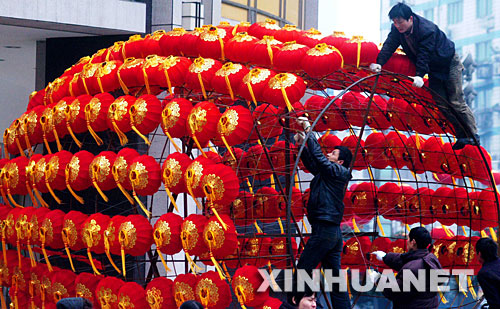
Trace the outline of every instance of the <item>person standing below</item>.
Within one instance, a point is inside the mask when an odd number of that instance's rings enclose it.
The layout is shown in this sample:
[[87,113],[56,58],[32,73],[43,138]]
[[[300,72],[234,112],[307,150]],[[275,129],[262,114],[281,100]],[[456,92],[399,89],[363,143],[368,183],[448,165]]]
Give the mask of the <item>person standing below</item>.
[[462,86],[462,72],[464,68],[458,55],[455,51],[455,45],[434,23],[412,12],[411,8],[402,2],[394,5],[388,14],[393,23],[389,34],[383,45],[375,63],[370,64],[370,70],[374,72],[380,72],[382,67],[390,58],[400,45],[406,54],[416,67],[416,76],[412,77],[414,87],[421,88],[424,84],[423,78],[425,74],[429,74],[429,86],[436,94],[434,99],[440,111],[454,128],[457,140],[452,148],[456,150],[461,149],[468,145],[480,144],[474,115],[465,101]]
[[[316,138],[311,133],[306,141],[306,146],[301,154],[300,158],[308,171],[314,175],[310,185],[310,195],[307,206],[307,216],[312,228],[312,234],[306,244],[297,264],[297,269],[304,269],[310,274],[320,263],[324,269],[331,269],[334,277],[339,275],[341,266],[342,236],[340,225],[343,217],[345,188],[352,177],[349,169],[352,158],[352,153],[347,147],[337,146],[325,156]],[[334,288],[330,295],[334,308],[351,308],[350,302],[347,292],[340,292],[340,285],[338,289]],[[297,121],[304,129],[307,134],[311,126],[306,117],[299,117]],[[294,136],[297,147],[304,142],[305,134],[301,132]]]
[[491,238],[480,238],[476,244],[476,251],[479,261],[482,265],[482,267],[478,273],[477,276],[478,281],[483,291],[486,300],[490,309],[500,309],[500,259],[497,254],[498,250],[497,244]]
[[[403,254],[393,253],[386,253],[382,251],[378,251],[372,252],[378,260],[382,261],[389,267],[397,272],[396,278],[400,291],[403,291],[403,284],[404,270],[409,270],[418,278],[418,270],[423,269],[428,271],[432,269],[443,269],[436,256],[432,253],[428,249],[432,242],[431,234],[423,227],[417,227],[410,230],[407,244],[408,252]],[[440,301],[438,292],[431,292],[429,280],[429,272],[426,272],[426,292],[419,292],[414,289],[408,292],[395,292],[391,289],[384,289],[383,293],[385,297],[393,302],[393,308],[419,308],[438,308]],[[376,280],[372,278],[372,281],[376,282]]]

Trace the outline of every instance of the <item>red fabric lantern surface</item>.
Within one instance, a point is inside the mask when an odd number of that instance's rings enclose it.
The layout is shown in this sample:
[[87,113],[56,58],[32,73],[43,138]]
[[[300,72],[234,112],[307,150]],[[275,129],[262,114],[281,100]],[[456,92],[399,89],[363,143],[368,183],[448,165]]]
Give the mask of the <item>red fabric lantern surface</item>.
[[82,297],[92,302],[93,305],[97,305],[99,303],[97,297],[96,288],[102,278],[103,277],[93,275],[89,273],[81,272],[83,273],[78,274],[75,280],[75,287],[76,297]]
[[[326,106],[330,101],[330,99],[326,97],[318,95],[314,95],[307,99],[304,105],[304,109],[308,112],[312,124],[316,120],[320,113]],[[329,127],[328,124],[329,115],[328,117],[328,111],[324,112],[320,120],[316,124],[313,129],[318,132],[326,131]],[[334,104],[330,106],[334,106]]]
[[254,36],[260,39],[264,37],[266,35],[276,35],[281,28],[277,25],[275,21],[271,19],[267,19],[263,22],[258,22],[251,24],[247,31],[249,34]]
[[280,300],[280,299],[272,297],[268,297],[262,305],[262,306],[257,307],[255,308],[262,309],[279,309],[281,305],[282,307],[283,301]]
[[[177,55],[181,55],[180,49],[183,49],[183,44],[180,43],[183,41],[183,37],[186,33],[186,30],[182,28],[174,28],[170,31],[161,36],[159,40],[159,44],[161,51],[161,55],[168,56],[172,55],[176,56]],[[197,54],[196,54],[192,56],[197,56]]]
[[[49,153],[51,153],[48,143],[49,142],[57,141],[60,146],[59,138],[54,133],[58,134],[55,130],[53,113],[52,112],[52,105],[48,105],[42,112],[39,119],[41,125],[42,133],[42,138]],[[62,148],[58,146],[58,150]]]
[[448,268],[452,266],[453,258],[453,253],[449,251],[451,250],[450,246],[453,246],[453,249],[456,245],[456,243],[454,243],[450,237],[446,236],[447,237],[440,237],[440,239],[438,239],[434,238],[433,249],[433,253],[438,259],[443,268]]
[[187,155],[183,153],[176,152],[170,154],[165,160],[162,167],[162,176],[163,182],[166,188],[171,192],[175,194],[179,194],[187,191],[186,185],[183,174],[184,175],[188,166],[193,162]]
[[403,51],[398,49],[390,58],[383,67],[383,69],[392,72],[397,73],[408,76],[415,76],[416,72],[415,64],[412,62],[410,60]]
[[250,59],[249,59],[251,63],[256,65],[268,67],[274,66],[274,59],[276,55],[280,48],[282,48],[283,44],[272,36],[268,35],[264,35],[259,41],[255,42],[251,48],[251,52],[249,53]]
[[92,181],[92,183],[99,193],[104,200],[107,201],[107,196],[102,192],[105,191],[110,190],[116,187],[116,183],[113,178],[112,167],[117,156],[114,152],[110,151],[103,151],[98,155],[94,158],[89,167],[89,176]]
[[440,223],[447,225],[450,225],[456,223],[456,203],[453,198],[450,197],[451,194],[453,194],[453,190],[448,187],[441,187],[436,189],[432,196],[432,203],[435,207],[436,212],[436,216]]
[[238,63],[226,62],[215,74],[211,82],[214,89],[217,93],[229,95],[231,100],[230,103],[235,100],[235,93],[238,89],[241,84],[243,79],[249,71],[246,67]]
[[225,62],[224,47],[225,43],[229,40],[231,35],[225,29],[214,26],[209,26],[203,29],[205,30],[200,34],[196,43],[196,48],[200,56],[206,58],[220,59]]
[[229,40],[236,34],[237,26],[236,27],[231,25],[229,22],[225,21],[221,21],[217,27],[218,29],[222,29],[226,32],[227,38],[226,42],[228,40]]
[[325,36],[325,37],[320,40],[320,43],[325,43],[328,45],[335,46],[338,50],[346,41],[350,40],[345,36],[345,33],[340,31],[334,31],[333,34]]
[[424,224],[430,224],[434,223],[436,219],[435,214],[434,207],[435,207],[432,203],[432,195],[434,194],[434,190],[430,189],[426,187],[419,187],[414,192],[415,196],[414,201],[417,208],[420,209],[421,221]]
[[101,279],[98,284],[95,290],[96,297],[99,303],[102,308],[119,308],[118,303],[119,305],[119,292],[121,288],[125,283],[125,282],[121,280],[114,277],[106,277]]
[[[301,220],[304,215],[304,205],[302,199],[302,192],[297,188],[293,186],[292,191],[291,211],[296,221]],[[287,205],[284,194],[280,194],[278,197],[278,206],[281,211],[279,216],[286,220],[287,213],[286,215],[287,208],[286,210]],[[288,195],[285,197],[288,198]]]
[[221,164],[212,164],[214,165],[209,165],[204,168],[203,177],[201,180],[201,186],[207,199],[210,203],[225,206],[229,205],[238,196],[239,182],[236,174],[231,167]]
[[423,159],[421,150],[423,145],[424,145],[425,141],[421,136],[416,135],[412,135],[407,139],[406,146],[406,151],[403,155],[403,158],[406,162],[407,167],[412,171],[420,173],[426,170],[423,163]]
[[150,249],[153,242],[152,235],[152,227],[147,218],[141,215],[129,215],[121,224],[117,232],[118,239],[121,247],[123,274],[125,277],[125,253],[134,256],[140,256],[145,254]]
[[[387,237],[376,237],[371,244],[370,251],[371,252],[379,251],[388,252],[392,245],[391,239]],[[375,255],[371,254],[370,255],[370,262],[372,266],[384,269],[388,268],[387,267],[383,261],[381,261],[377,260]]]
[[18,260],[18,256],[16,250],[6,250],[6,258],[7,263],[5,263],[4,259],[0,259],[0,282],[3,287],[11,287],[12,281],[13,269],[16,264],[17,264]]
[[190,255],[194,255],[198,256],[203,253],[208,251],[203,239],[203,232],[208,219],[202,215],[192,214],[185,218],[181,226],[181,236],[182,246],[185,252]]
[[182,98],[178,98],[167,102],[162,112],[162,121],[161,126],[165,134],[170,138],[174,137],[179,138],[185,136],[187,133],[187,120],[190,113],[193,108],[192,102]]
[[87,131],[85,111],[87,104],[91,101],[93,97],[87,94],[78,96],[78,97],[70,103],[68,102],[65,112],[67,130],[68,130],[76,144],[80,147],[82,144],[75,135],[75,133],[82,133]]
[[325,155],[331,152],[336,148],[334,147],[341,145],[341,141],[336,135],[330,134],[323,134],[318,140],[319,143],[322,148],[322,150]]
[[283,129],[279,122],[279,110],[275,107],[269,104],[264,103],[255,108],[252,114],[253,120],[256,125],[254,129],[250,138],[252,140],[259,140],[259,132],[261,137],[265,140],[269,138],[274,137],[281,135]]
[[391,124],[395,129],[399,130],[404,131],[408,130],[408,125],[407,121],[408,115],[406,115],[408,103],[405,100],[396,98],[390,98],[387,102],[387,115]]
[[232,288],[240,305],[244,306],[255,307],[262,305],[266,301],[269,296],[269,290],[262,292],[257,291],[263,282],[263,279],[257,267],[251,265],[247,265],[237,269],[233,277],[231,282]]
[[179,43],[177,48],[178,48],[181,55],[192,57],[199,57],[199,56],[196,44],[197,44],[199,36],[204,32],[204,29],[200,27],[195,27],[193,31],[188,31],[183,34],[181,39],[182,43],[182,44]]
[[258,144],[251,147],[246,151],[241,160],[240,169],[243,177],[251,176],[261,181],[270,178],[272,174],[270,164],[265,153],[264,147]]
[[363,140],[359,140],[359,148],[358,145],[358,137],[353,135],[345,137],[342,141],[341,146],[345,146],[349,148],[353,155],[353,157],[356,152],[356,148],[358,148],[357,154],[355,157],[353,165],[353,169],[360,170],[364,169],[367,167],[367,163],[365,159],[366,151],[364,148],[365,144]]
[[362,268],[367,263],[366,258],[366,254],[370,252],[371,242],[368,236],[362,236],[360,237],[353,237],[346,241],[343,247],[342,256],[341,254],[342,265],[356,265]]
[[120,84],[117,72],[120,67],[122,66],[123,62],[119,60],[113,60],[107,61],[101,63],[99,67],[94,74],[97,79],[98,85],[99,85],[99,89],[101,93],[106,92],[111,92],[119,88],[120,88]]
[[167,33],[163,30],[157,30],[152,33],[145,36],[142,45],[143,58],[145,58],[149,55],[160,55],[162,51],[159,43],[160,39]]
[[29,159],[25,157],[21,156],[11,160],[5,164],[2,171],[3,177],[3,184],[6,189],[6,192],[10,200],[13,205],[17,205],[13,199],[11,195],[25,195],[29,193],[26,186],[27,177],[26,179],[26,167],[29,163]]
[[83,94],[84,93],[92,95],[96,94],[100,92],[99,86],[97,78],[97,72],[101,66],[101,62],[98,58],[97,61],[92,60],[92,62],[85,65],[82,70],[78,77],[77,86],[79,89],[84,90]]
[[268,81],[268,86],[263,93],[265,101],[269,103],[279,107],[286,106],[288,110],[292,110],[291,102],[295,102],[300,100],[304,96],[306,88],[306,85],[302,78],[290,73],[279,73],[274,76]]
[[180,307],[180,305],[189,300],[195,300],[195,293],[196,285],[198,280],[197,276],[191,273],[186,274],[181,274],[177,275],[174,281],[172,292],[177,307]]
[[[222,214],[220,216],[221,220],[215,217],[210,218],[205,224],[203,232],[203,239],[207,248],[209,248],[210,254],[212,256],[216,259],[223,259],[232,254],[238,247],[237,233],[236,232],[235,227],[231,219],[228,215]],[[226,225],[227,229],[221,224],[221,221]]]
[[226,281],[220,278],[217,272],[211,271],[202,274],[198,281],[196,285],[195,292],[195,297],[205,308],[210,309],[222,309],[226,308],[230,305],[231,301],[231,290],[229,286]]
[[142,69],[144,65],[145,61],[144,59],[137,59],[132,57],[130,58],[126,58],[121,66],[117,69],[117,74],[119,85],[125,94],[128,95],[132,89],[133,92],[135,92],[139,86],[140,87],[144,86],[145,82],[144,75]]
[[149,304],[150,308],[160,309],[164,309],[175,308],[176,306],[175,300],[173,294],[173,281],[164,277],[157,277],[149,282],[146,288],[146,299]]
[[425,107],[421,105],[415,104],[411,104],[407,106],[406,113],[412,115],[408,119],[408,124],[411,128],[417,132],[425,134],[430,134],[434,132],[442,134],[443,132],[438,122],[440,122],[439,118],[439,112],[429,107]]
[[263,95],[264,91],[267,87],[269,81],[276,73],[268,69],[263,68],[255,67],[243,78],[243,82],[240,86],[238,91],[239,95],[248,101],[252,101],[256,106],[258,101],[264,101],[265,99]]
[[309,49],[306,45],[298,44],[294,40],[290,41],[281,41],[286,42],[275,54],[274,62],[274,66],[277,70],[287,72],[293,72],[301,70],[301,62]]
[[192,62],[187,58],[174,56],[164,57],[155,55],[151,55],[146,58],[142,68],[142,73],[144,77],[144,81],[148,94],[153,94],[154,87],[158,86],[168,88],[170,94],[173,94],[172,87],[181,87],[185,82],[185,74]]
[[132,160],[132,161],[128,170],[128,176],[133,190],[134,198],[139,204],[145,213],[149,214],[146,208],[137,197],[137,195],[152,195],[158,191],[161,183],[161,167],[153,157],[146,155],[142,155]]
[[301,67],[310,77],[315,78],[322,78],[331,74],[337,71],[343,67],[344,63],[343,57],[338,49],[330,45],[323,43],[319,43],[312,48],[308,50],[304,56],[301,61]]
[[124,42],[122,50],[122,54],[124,59],[126,59],[130,57],[140,58],[144,58],[146,55],[143,54],[144,39],[139,34],[135,34],[135,35],[130,36],[128,40]]
[[298,28],[294,25],[289,24],[285,24],[282,28],[275,32],[274,35],[276,39],[282,42],[287,42],[296,41],[300,38],[302,34],[302,30],[296,29]]
[[387,157],[389,166],[395,168],[400,169],[406,165],[404,158],[405,154],[407,151],[407,137],[399,132],[391,131],[385,136],[386,142],[386,149],[385,154]]
[[104,249],[106,254],[112,265],[118,273],[122,273],[114,263],[109,255],[111,253],[116,255],[120,255],[120,250],[121,248],[119,240],[119,230],[122,223],[126,220],[127,216],[117,215],[112,217],[111,216],[103,233],[104,245]]
[[113,96],[108,93],[104,93],[94,96],[85,106],[84,112],[86,124],[88,130],[94,138],[98,145],[102,145],[102,141],[95,132],[99,132],[104,131],[108,129],[107,120],[107,116],[110,106],[115,100]]
[[[18,129],[17,133],[24,133],[24,135],[20,134],[19,138],[24,138],[25,141],[28,147],[42,142],[42,134],[41,125],[39,121],[39,116],[41,115],[41,111],[45,108],[42,106],[38,106],[27,112],[26,117],[24,117],[22,123],[18,124],[21,126]],[[72,104],[74,104],[74,100]]]
[[17,146],[16,141],[19,141],[18,137],[16,140],[16,138],[17,134],[16,133],[16,129],[15,122],[17,121],[13,121],[11,125],[7,128],[4,131],[3,137],[4,147],[4,153],[6,158],[9,158],[9,153],[13,155],[16,155],[20,153],[20,146]]
[[377,187],[373,183],[369,182],[363,182],[350,189],[351,193],[352,209],[353,214],[360,216],[368,216],[371,218],[375,213],[375,199],[377,192]]
[[256,37],[249,35],[245,32],[239,32],[234,35],[224,46],[224,51],[226,58],[234,62],[239,63],[245,63],[249,61],[251,54],[251,50],[255,42],[259,41]]
[[202,156],[199,156],[189,164],[184,175],[184,179],[188,192],[194,197],[205,197],[201,184],[202,178],[204,174],[204,169],[209,165],[215,164],[213,161]]
[[[285,269],[289,267],[290,263],[290,257],[288,256],[287,243],[287,238],[285,237],[272,238],[270,248],[270,254],[275,258],[271,258],[271,262],[276,268],[281,269]],[[291,238],[291,244],[293,256],[292,260],[296,259],[298,247],[295,238]]]
[[87,151],[83,150],[78,152],[73,155],[70,161],[66,166],[65,173],[65,180],[66,186],[74,197],[82,203],[83,199],[74,193],[74,191],[80,191],[88,189],[92,184],[92,182],[89,176],[89,169],[90,165],[94,158],[94,155]]
[[64,244],[71,249],[76,251],[85,248],[85,243],[84,245],[83,240],[80,236],[80,232],[82,229],[84,222],[87,220],[88,216],[78,211],[69,211],[64,217],[62,232],[62,236]]
[[[46,263],[50,265],[45,249],[46,246],[55,249],[60,249],[64,248],[64,244],[62,239],[62,235],[61,233],[63,228],[64,220],[65,213],[60,210],[56,209],[51,211],[47,213],[41,224],[39,228],[39,232],[40,240]],[[51,268],[49,265],[49,271]]]
[[123,57],[123,49],[124,41],[115,41],[112,46],[108,47],[104,59],[100,56],[99,59],[95,59],[94,55],[92,61],[92,62],[96,62],[93,60],[99,60],[99,62],[106,60],[119,60],[124,61],[126,58]]
[[36,306],[41,306],[42,302],[41,298],[42,290],[41,292],[42,284],[42,277],[47,278],[47,282],[49,286],[51,284],[48,280],[47,276],[44,275],[48,270],[45,264],[38,263],[35,267],[31,267],[29,276],[28,289],[28,296],[31,304],[33,304]]
[[297,38],[297,43],[302,44],[308,46],[312,48],[321,42],[321,40],[326,37],[321,32],[314,28],[309,28],[311,29],[302,32],[301,36]]
[[[426,169],[435,172],[439,173],[444,172],[451,172],[448,167],[448,163],[443,155],[444,147],[442,140],[440,138],[432,136],[427,139],[423,145],[421,153],[424,165]],[[455,158],[455,163],[454,165],[458,168],[457,160]],[[454,169],[457,171],[459,169]]]
[[379,210],[379,214],[384,216],[386,218],[401,220],[405,214],[406,210],[405,206],[405,198],[402,187],[394,183],[386,183],[379,187],[377,191],[377,197]]
[[292,103],[293,111],[289,112],[287,111],[285,106],[279,109],[278,110],[278,114],[282,116],[280,118],[279,120],[281,125],[284,127],[286,126],[286,118],[289,118],[288,125],[289,129],[293,131],[301,131],[303,130],[302,126],[298,125],[297,122],[297,118],[300,117],[304,116],[306,113],[303,104],[299,101]]
[[[237,174],[238,177],[243,177],[241,172],[240,169],[240,163],[244,154],[244,152],[241,148],[233,147],[232,150],[232,155],[229,151],[225,152],[222,158],[222,163],[226,165],[231,167]],[[234,159],[233,157],[234,154]]]
[[35,209],[34,207],[24,207],[19,214],[16,219],[14,227],[17,237],[17,244],[16,242],[17,247],[20,247],[19,243],[25,245],[30,242],[31,236],[31,231],[29,227],[29,219],[32,215]]
[[56,153],[50,158],[45,167],[45,183],[49,191],[56,201],[60,204],[61,200],[56,196],[53,190],[62,190],[66,189],[66,167],[70,162],[72,160],[73,154],[68,151],[63,150]]
[[128,142],[128,140],[124,133],[128,133],[131,129],[129,109],[135,103],[136,99],[134,96],[126,95],[118,98],[110,105],[107,114],[107,124],[109,129],[113,131],[119,136],[120,142],[122,146]]
[[[220,141],[223,141],[222,145],[225,145],[228,149],[232,146],[243,143],[248,140],[253,128],[253,121],[251,112],[246,108],[242,106],[234,106],[227,109],[221,116],[217,125],[217,138],[213,140],[216,145],[221,145]],[[230,153],[233,152],[231,148]]]
[[23,308],[28,308],[29,298],[28,291],[30,280],[30,266],[29,262],[27,258],[21,258],[21,264],[15,266],[11,269],[12,273],[12,287],[9,292],[9,294],[14,303],[18,303],[18,307]]
[[232,206],[232,212],[235,224],[240,226],[252,224],[254,222],[253,213],[253,206],[254,198],[253,194],[246,191],[240,191],[237,198],[233,201]]
[[156,222],[154,226],[153,232],[153,236],[157,249],[164,253],[168,255],[172,255],[177,253],[182,250],[181,236],[181,226],[183,222],[183,218],[177,214],[171,213],[166,213],[161,216]]
[[[65,113],[67,108],[69,104],[76,99],[73,97],[65,97],[55,103],[54,103],[49,106],[51,108],[53,120],[53,130],[56,131],[52,133],[60,138],[65,136],[69,133],[67,128],[66,121],[66,117]],[[25,147],[27,146],[22,145]]]
[[479,236],[471,236],[470,238],[466,236],[458,236],[457,245],[455,248],[455,260],[454,266],[459,269],[468,269],[473,268],[475,275],[480,270],[482,266],[478,259],[479,257],[475,249],[475,245],[480,238]]
[[74,297],[75,293],[75,284],[76,274],[72,271],[64,269],[60,269],[60,270],[52,272],[50,275],[51,281],[51,289],[52,299],[54,303],[56,303],[63,298]]
[[138,152],[134,149],[130,148],[122,148],[117,154],[112,166],[111,171],[113,178],[115,182],[118,187],[129,201],[132,205],[134,203],[130,195],[126,190],[132,190],[132,186],[129,179],[128,174],[128,170],[133,160],[140,156]]
[[81,232],[81,236],[84,243],[88,250],[90,250],[98,254],[104,253],[104,239],[103,234],[109,223],[110,217],[106,215],[100,213],[96,213],[91,215],[87,218],[83,224]]
[[[42,224],[42,223],[45,218],[45,216],[51,211],[47,208],[43,207],[38,207],[40,208],[36,208],[28,219],[29,227],[31,235],[31,239],[30,241],[32,245],[36,245],[40,246],[39,228]],[[0,215],[0,218],[2,218],[2,215]]]
[[340,52],[342,53],[344,59],[344,63],[353,67],[358,68],[361,66],[368,66],[372,63],[375,63],[379,52],[377,45],[375,43],[371,42],[364,41],[362,36],[353,36],[351,40],[345,41],[340,48]]
[[186,74],[186,86],[190,89],[197,92],[202,92],[204,98],[207,99],[207,92],[214,90],[211,82],[217,71],[222,67],[222,63],[217,60],[206,58],[199,57],[195,59],[191,65],[190,65]]
[[[488,151],[481,146],[466,145],[461,151],[458,157],[460,167],[464,176],[470,177],[476,179],[489,179],[489,174],[492,169],[491,160],[491,156]],[[483,160],[483,156],[484,156],[486,160]]]
[[495,196],[495,193],[490,189],[483,189],[479,194],[477,198],[478,204],[478,209],[474,208],[473,215],[475,219],[473,222],[473,229],[478,230],[482,229],[485,227],[492,227],[496,226],[496,220],[498,212],[496,206],[497,197],[500,200],[500,195]]
[[62,75],[62,76],[73,75],[80,72],[83,68],[83,67],[86,63],[90,62],[91,58],[89,56],[85,56],[81,58],[78,61],[70,67],[66,69]]
[[280,216],[281,211],[279,207],[278,200],[278,192],[274,188],[270,187],[262,187],[255,193],[254,198],[254,218],[266,223],[276,221]]
[[469,192],[464,188],[454,188],[450,193],[449,198],[451,199],[451,203],[455,204],[454,208],[455,212],[450,215],[456,224],[458,225],[471,227],[471,222],[476,219],[473,217],[474,207],[478,205],[478,195],[474,192]]
[[208,101],[202,101],[195,105],[189,114],[187,118],[187,130],[189,134],[194,140],[201,151],[201,145],[205,144],[217,135],[217,124],[219,120],[221,115],[219,110],[217,106],[213,103]]
[[341,109],[345,112],[347,119],[351,125],[355,125],[360,126],[363,122],[364,112],[366,112],[366,105],[364,110],[361,107],[362,103],[365,101],[366,97],[362,95],[362,94],[358,92],[351,91],[343,95],[340,103]]
[[[275,143],[270,147],[269,151],[269,155],[273,164],[274,170],[277,173],[290,173],[295,163],[296,158],[297,150],[294,144],[290,143],[286,146],[286,142],[282,140]],[[286,159],[286,155],[288,152],[288,165]]]
[[260,267],[268,265],[270,253],[271,238],[267,237],[253,237],[247,239],[243,246],[241,256],[245,258],[241,260],[243,264],[254,265]]
[[372,133],[366,137],[365,144],[366,155],[366,159],[367,163],[373,167],[378,169],[382,169],[386,168],[389,164],[389,159],[386,155],[386,153],[391,153],[386,151],[387,142],[386,144],[386,138],[383,133],[377,133]]

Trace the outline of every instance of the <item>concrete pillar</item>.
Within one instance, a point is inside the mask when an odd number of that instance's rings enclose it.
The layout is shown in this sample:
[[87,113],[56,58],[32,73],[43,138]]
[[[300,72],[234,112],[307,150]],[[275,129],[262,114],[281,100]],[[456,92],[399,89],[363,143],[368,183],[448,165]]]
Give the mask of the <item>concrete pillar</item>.
[[151,30],[154,31],[161,29],[164,29],[165,31],[169,31],[177,27],[182,27],[182,1],[176,0],[152,0],[152,17]]
[[202,3],[204,7],[204,24],[208,24],[217,25],[220,23],[221,19],[221,0],[202,0]]

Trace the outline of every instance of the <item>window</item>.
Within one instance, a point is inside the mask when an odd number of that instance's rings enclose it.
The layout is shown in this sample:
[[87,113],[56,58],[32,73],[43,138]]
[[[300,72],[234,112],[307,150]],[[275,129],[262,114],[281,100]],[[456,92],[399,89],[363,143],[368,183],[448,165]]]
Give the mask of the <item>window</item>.
[[429,19],[427,20],[433,21],[434,19],[434,9],[432,8],[430,9],[424,10],[423,14],[424,18]]
[[458,23],[462,21],[463,19],[463,0],[458,1],[454,2],[448,4],[447,11],[447,20],[449,25]]
[[476,0],[476,17],[478,18],[482,18],[492,14],[492,0]]
[[488,106],[491,106],[492,100],[492,89],[488,89],[484,90],[478,91],[478,94],[476,98],[476,103],[475,105],[479,111],[480,110],[490,107]]
[[491,60],[492,54],[491,41],[484,41],[482,42],[476,43],[476,61],[479,63],[483,62],[487,62]]

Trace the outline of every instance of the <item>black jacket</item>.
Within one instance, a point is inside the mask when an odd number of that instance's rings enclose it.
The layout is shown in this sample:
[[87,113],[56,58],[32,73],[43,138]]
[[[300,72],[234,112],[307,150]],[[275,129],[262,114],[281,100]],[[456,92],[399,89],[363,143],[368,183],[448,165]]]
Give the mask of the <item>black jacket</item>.
[[[396,279],[401,291],[403,290],[403,269],[410,269],[416,277],[419,269],[424,269],[428,270],[433,269],[442,269],[441,265],[437,257],[426,249],[419,249],[402,254],[392,253],[387,253],[383,260],[385,264],[397,272]],[[429,282],[426,286],[429,292],[418,292],[414,290],[407,292],[394,292],[390,289],[385,289],[382,293],[393,302],[393,308],[437,308],[440,302],[438,293],[429,291]],[[429,273],[426,272],[427,280],[429,280]]]
[[484,295],[490,307],[488,308],[500,308],[500,260],[498,258],[494,261],[484,263],[477,275],[478,281],[484,293]]
[[307,139],[307,145],[301,154],[301,159],[307,170],[315,175],[310,184],[310,195],[307,206],[308,220],[312,223],[319,221],[328,222],[337,225],[341,223],[344,211],[344,205],[343,201],[345,193],[345,189],[346,185],[352,177],[348,169],[341,165],[336,163],[330,162],[323,153],[319,144],[315,137],[311,134],[310,138]]
[[416,75],[422,77],[427,73],[441,80],[447,80],[449,73],[451,60],[455,53],[455,46],[453,42],[447,38],[445,34],[432,22],[418,15],[413,14],[413,27],[411,37],[414,38],[416,54],[412,52],[407,43],[404,33],[400,33],[393,24],[391,30],[377,58],[377,63],[383,65],[387,62],[397,48],[401,46],[406,54],[416,66]]

